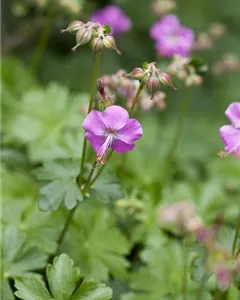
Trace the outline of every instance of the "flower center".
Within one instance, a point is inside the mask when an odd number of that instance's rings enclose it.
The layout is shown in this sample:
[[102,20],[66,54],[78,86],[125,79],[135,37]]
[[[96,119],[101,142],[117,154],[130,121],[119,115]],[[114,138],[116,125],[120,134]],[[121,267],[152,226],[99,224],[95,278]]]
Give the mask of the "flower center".
[[107,151],[111,146],[115,138],[116,140],[117,134],[116,136],[116,131],[112,129],[107,129],[105,133],[105,141],[100,148],[97,154],[96,165],[101,162],[102,164],[106,164],[106,159],[105,159]]

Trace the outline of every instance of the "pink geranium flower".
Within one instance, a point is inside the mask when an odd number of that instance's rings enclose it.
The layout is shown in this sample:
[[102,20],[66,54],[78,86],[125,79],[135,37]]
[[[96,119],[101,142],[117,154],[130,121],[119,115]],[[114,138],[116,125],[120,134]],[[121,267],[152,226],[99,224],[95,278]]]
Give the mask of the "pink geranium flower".
[[97,111],[93,110],[88,114],[83,123],[83,127],[86,131],[85,137],[87,138],[91,145],[97,153],[97,163],[101,162],[105,164],[105,157],[106,151],[110,148],[121,154],[127,151],[131,151],[135,146],[134,142],[142,137],[142,128],[140,124],[137,120],[129,118],[128,112],[123,108],[119,106],[111,106],[102,112]]
[[220,135],[224,143],[227,154],[228,155],[230,154],[235,156],[240,157],[240,102],[235,102],[231,104],[230,104],[225,113],[228,118],[232,124],[233,125],[226,125],[221,127],[220,130]]
[[174,15],[166,15],[158,22],[153,25],[150,31],[150,35],[153,40],[155,40],[155,44],[157,52],[162,56],[171,57],[175,55],[179,55],[183,57],[187,57],[190,53],[193,45],[195,36],[193,30],[189,28],[181,26],[179,19]]
[[109,25],[111,28],[111,34],[113,35],[117,35],[125,32],[129,30],[130,29],[132,24],[130,19],[129,18],[118,6],[114,5],[110,5],[94,12],[92,16],[93,20],[98,22],[103,25]]

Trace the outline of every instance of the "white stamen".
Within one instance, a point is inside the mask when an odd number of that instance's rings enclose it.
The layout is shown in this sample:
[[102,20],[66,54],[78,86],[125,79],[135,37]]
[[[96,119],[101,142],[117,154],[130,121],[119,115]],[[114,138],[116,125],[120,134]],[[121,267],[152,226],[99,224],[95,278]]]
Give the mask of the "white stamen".
[[116,137],[116,135],[114,131],[109,131],[111,130],[107,131],[105,135],[106,137],[106,139],[104,143],[99,150],[97,154],[97,163],[99,163],[103,158],[108,148],[111,147],[112,143]]

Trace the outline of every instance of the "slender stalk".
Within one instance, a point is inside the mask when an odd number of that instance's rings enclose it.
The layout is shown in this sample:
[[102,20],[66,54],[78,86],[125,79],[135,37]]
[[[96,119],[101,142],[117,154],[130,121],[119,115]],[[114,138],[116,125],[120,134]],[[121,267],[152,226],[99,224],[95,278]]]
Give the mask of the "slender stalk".
[[135,106],[138,104],[140,97],[140,95],[143,89],[144,85],[142,84],[141,83],[137,91],[135,98],[129,111],[129,115],[131,116],[133,114]]
[[[92,83],[90,98],[88,109],[88,113],[93,109],[93,105],[95,96],[97,82],[99,71],[100,62],[101,52],[100,52],[96,54],[95,58]],[[80,186],[83,174],[84,169],[84,165],[86,157],[87,143],[87,139],[84,137],[81,160],[80,170],[80,174],[78,179],[79,183],[79,187]]]
[[[137,91],[135,98],[131,107],[129,111],[129,116],[132,116],[134,109],[138,103],[140,98],[140,95],[143,89],[144,85],[140,84],[140,85]],[[88,183],[90,184],[85,184],[85,186],[83,190],[83,193],[86,193],[88,190],[95,182],[101,174],[105,167],[105,165],[102,165],[93,179]],[[110,155],[109,153],[108,160],[109,160],[113,153],[113,150],[111,150]],[[92,177],[93,173],[93,171],[91,174]],[[91,180],[91,177],[90,178]]]
[[40,38],[36,47],[30,68],[30,73],[34,76],[37,71],[41,62],[50,34],[51,26],[53,22],[55,13],[55,0],[52,0],[49,5],[48,8],[48,13],[46,17],[46,21],[44,22],[42,32],[41,30]]
[[234,256],[237,244],[237,241],[240,234],[240,218],[239,216],[238,221],[236,227],[234,238],[232,246],[232,256],[234,259]]
[[188,259],[188,246],[187,237],[185,237],[183,241],[182,250],[183,269],[182,284],[182,298],[183,300],[187,300],[188,281],[187,275]]
[[185,98],[182,102],[180,110],[179,118],[178,119],[176,129],[173,140],[172,141],[167,159],[163,173],[162,182],[162,189],[164,185],[165,186],[168,181],[171,171],[172,163],[175,153],[177,149],[178,143],[179,142],[183,127],[184,121],[184,120],[189,102],[190,98],[190,94],[188,89],[186,90],[187,92]]

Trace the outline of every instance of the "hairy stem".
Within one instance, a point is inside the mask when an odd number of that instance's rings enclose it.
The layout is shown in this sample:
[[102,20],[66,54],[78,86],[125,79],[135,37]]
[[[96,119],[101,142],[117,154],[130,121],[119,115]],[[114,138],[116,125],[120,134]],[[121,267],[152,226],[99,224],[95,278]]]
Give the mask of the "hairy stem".
[[237,223],[235,233],[233,242],[232,247],[232,256],[234,259],[236,247],[237,245],[237,241],[240,234],[240,218],[239,216]]
[[[92,83],[90,98],[88,109],[88,113],[93,109],[94,97],[95,99],[96,88],[99,71],[100,62],[101,52],[100,52],[96,54],[95,58]],[[87,139],[84,137],[81,160],[80,170],[80,174],[78,179],[79,183],[79,187],[81,183],[84,170],[84,166],[86,157],[87,143]]]

